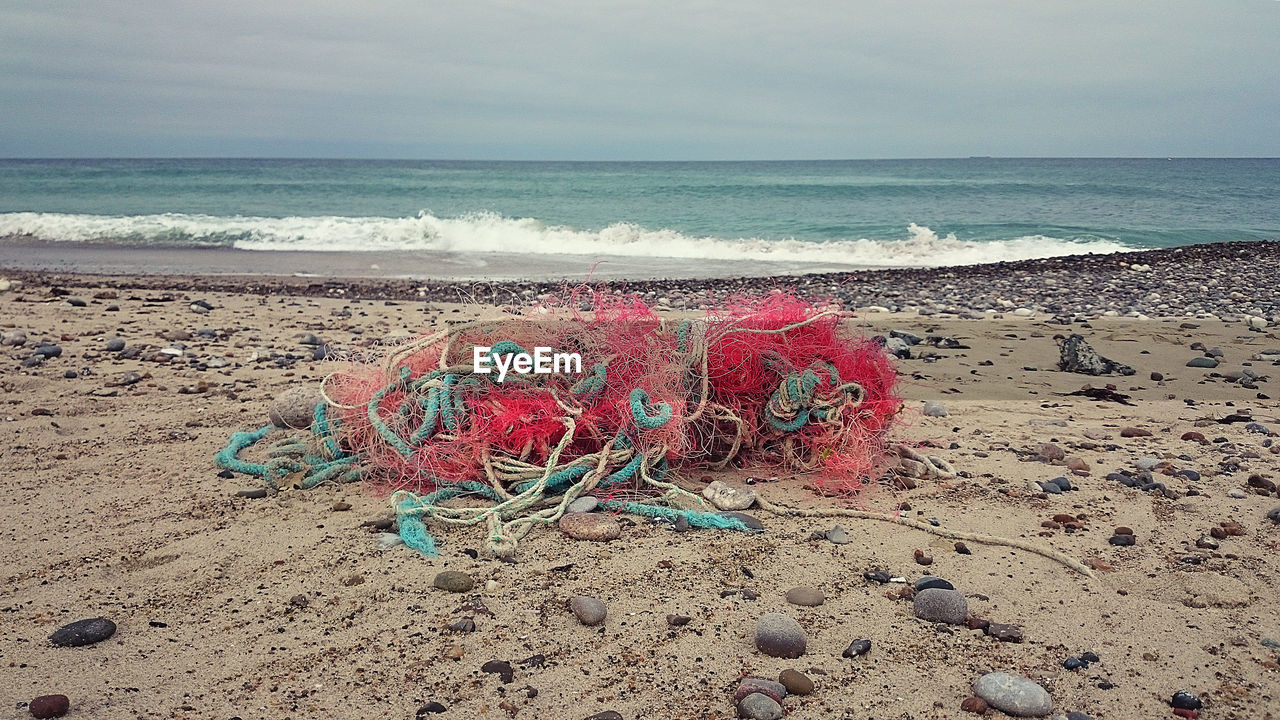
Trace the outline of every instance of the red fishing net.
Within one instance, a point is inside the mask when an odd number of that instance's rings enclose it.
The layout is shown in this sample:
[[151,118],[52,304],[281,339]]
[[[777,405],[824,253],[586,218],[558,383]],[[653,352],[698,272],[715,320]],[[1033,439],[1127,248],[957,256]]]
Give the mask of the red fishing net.
[[[325,389],[343,448],[367,457],[381,479],[394,487],[426,492],[438,484],[469,480],[497,484],[537,477],[544,470],[612,448],[629,447],[675,473],[730,467],[755,467],[813,474],[813,485],[823,492],[850,496],[882,471],[886,461],[883,439],[900,408],[894,366],[880,345],[850,331],[835,307],[821,307],[784,293],[733,298],[699,318],[662,317],[637,297],[578,291],[531,309],[524,316],[456,325],[410,343],[378,363],[356,364],[326,380]],[[476,348],[492,348],[490,365],[545,347],[553,354],[580,357],[580,364],[548,373],[483,373],[475,373]]]

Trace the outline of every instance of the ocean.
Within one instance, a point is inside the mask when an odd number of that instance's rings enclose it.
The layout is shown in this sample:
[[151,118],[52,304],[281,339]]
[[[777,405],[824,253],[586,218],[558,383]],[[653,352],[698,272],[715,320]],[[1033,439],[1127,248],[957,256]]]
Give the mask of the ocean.
[[759,162],[501,162],[232,159],[0,160],[0,245],[30,242],[158,247],[229,247],[243,250],[431,253],[466,256],[496,253],[517,256],[664,258],[684,261],[809,263],[829,268],[944,266],[1218,242],[1280,238],[1280,160],[1276,159],[970,159]]

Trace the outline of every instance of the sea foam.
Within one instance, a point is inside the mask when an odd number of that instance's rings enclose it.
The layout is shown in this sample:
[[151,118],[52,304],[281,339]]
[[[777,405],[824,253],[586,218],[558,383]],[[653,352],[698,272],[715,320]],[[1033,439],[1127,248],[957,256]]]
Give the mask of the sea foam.
[[491,213],[473,213],[445,219],[426,212],[401,218],[324,216],[283,218],[170,214],[123,216],[22,212],[0,214],[0,238],[32,238],[44,241],[159,246],[217,246],[260,251],[377,251],[580,255],[805,263],[857,267],[927,267],[961,265],[1094,253],[1112,253],[1132,249],[1114,241],[1093,238],[1076,240],[1038,235],[981,241],[959,240],[953,234],[939,235],[926,226],[909,223],[902,238],[884,239],[857,238],[822,241],[790,239],[698,237],[667,229],[651,229],[622,221],[593,231],[548,224],[533,218],[511,218]]

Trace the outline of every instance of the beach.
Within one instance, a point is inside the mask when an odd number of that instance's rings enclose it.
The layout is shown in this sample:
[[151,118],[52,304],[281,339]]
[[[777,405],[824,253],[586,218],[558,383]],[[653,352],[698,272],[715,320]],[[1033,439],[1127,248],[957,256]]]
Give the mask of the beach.
[[[5,445],[0,539],[9,547],[0,599],[1,717],[28,717],[25,702],[55,692],[70,698],[71,717],[282,718],[350,717],[731,718],[742,679],[798,671],[814,682],[812,693],[782,698],[787,718],[958,718],[976,679],[993,670],[1030,678],[1050,692],[1054,715],[1078,711],[1096,718],[1173,717],[1169,699],[1182,690],[1200,698],[1206,719],[1279,717],[1280,524],[1267,517],[1280,503],[1280,393],[1274,375],[1280,362],[1280,242],[1248,242],[943,268],[732,277],[733,267],[673,276],[663,265],[617,278],[543,255],[536,272],[507,257],[500,274],[477,268],[474,257],[412,273],[385,260],[192,249],[158,251],[143,274],[109,250],[64,247],[32,254],[1,245],[3,331],[26,342],[0,348]],[[279,392],[319,381],[342,365],[338,357],[417,337],[449,322],[518,312],[543,296],[589,280],[637,296],[673,317],[697,316],[702,305],[736,294],[786,290],[814,300],[835,299],[853,313],[845,322],[866,336],[919,336],[896,363],[906,404],[889,438],[943,457],[957,474],[868,489],[854,503],[864,509],[1050,548],[1091,569],[1092,577],[1030,551],[949,539],[874,519],[788,517],[750,508],[766,531],[749,534],[704,529],[684,532],[622,515],[620,538],[602,543],[573,540],[551,526],[530,532],[513,563],[489,557],[481,528],[443,528],[438,558],[377,544],[392,509],[385,492],[358,483],[243,497],[253,478],[220,476],[213,460],[232,432],[259,427]],[[695,489],[719,479],[791,508],[841,508],[841,500],[814,495],[805,476],[747,468],[682,478]],[[909,589],[925,575],[943,578],[967,598],[968,615],[1008,630],[929,622],[917,617]],[[804,654],[789,660],[764,654],[752,643],[758,621],[772,611],[797,619],[809,640]],[[1075,334],[1134,374],[1094,376],[1058,370],[1060,337]],[[52,647],[48,635],[71,621],[102,616],[118,626],[108,639],[83,647]],[[584,626],[566,606],[579,594],[601,599],[609,612],[599,626]],[[452,594],[432,583],[446,569],[472,578],[472,591]],[[819,590],[822,604],[796,605],[785,594],[797,587]],[[1145,468],[1160,488],[1131,487],[1114,476],[1139,477]],[[23,367],[41,344],[58,346],[60,353]],[[1099,660],[1072,671],[1063,662],[1091,651]],[[1074,489],[1056,494],[1040,485],[1060,476]],[[844,653],[858,638],[871,641],[868,653]],[[836,523],[848,534],[844,545],[827,538]],[[334,358],[299,340],[320,337]],[[468,617],[473,631],[449,629]]]

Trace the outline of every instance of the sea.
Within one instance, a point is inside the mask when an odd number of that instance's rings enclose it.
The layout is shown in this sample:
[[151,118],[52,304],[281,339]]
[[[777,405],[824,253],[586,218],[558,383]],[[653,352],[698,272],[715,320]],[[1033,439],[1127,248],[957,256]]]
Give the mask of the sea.
[[0,247],[28,244],[146,248],[231,248],[269,253],[284,251],[422,253],[463,257],[482,256],[662,259],[683,262],[808,264],[829,269],[946,266],[1220,242],[1280,239],[1280,159],[963,159],[742,162],[533,162],[239,159],[108,159],[0,160]]

